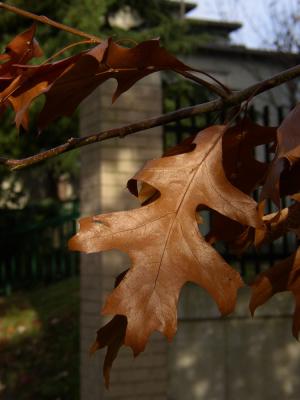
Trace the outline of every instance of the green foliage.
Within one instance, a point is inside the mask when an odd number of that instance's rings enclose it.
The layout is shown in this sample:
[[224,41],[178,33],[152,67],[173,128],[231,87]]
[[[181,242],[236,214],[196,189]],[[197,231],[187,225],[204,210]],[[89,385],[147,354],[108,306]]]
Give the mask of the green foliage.
[[[36,153],[44,149],[56,146],[64,142],[71,136],[75,137],[78,136],[78,117],[76,113],[72,118],[62,118],[46,130],[41,135],[37,135],[35,127],[35,116],[41,108],[43,101],[41,100],[36,102],[31,109],[31,119],[30,130],[26,133],[22,132],[18,133],[13,123],[13,116],[9,109],[2,118],[2,122],[0,130],[0,146],[2,155],[7,157],[16,158],[25,157]],[[60,175],[67,171],[73,179],[77,176],[79,164],[78,159],[78,152],[71,152],[67,157],[60,157],[52,162],[43,165],[37,170],[33,169],[20,173],[11,175],[5,168],[0,167],[0,196],[11,200],[15,202],[17,206],[21,206],[16,199],[18,195],[13,189],[16,183],[21,184],[22,187],[20,195],[24,197],[24,185],[29,181],[38,182],[42,180],[46,181],[42,195],[49,198],[57,198],[56,190],[53,184],[57,180]],[[15,1],[13,5],[47,16],[56,20],[62,20],[67,10],[65,6],[71,7],[70,2],[46,1],[36,3],[32,1]],[[37,37],[40,42],[45,54],[45,58],[51,55],[71,41],[65,32],[60,32],[45,25],[38,25]],[[32,22],[31,21],[5,11],[0,14],[0,30],[2,37],[1,43],[3,48],[16,34],[21,32],[29,27]],[[10,177],[10,184],[5,183],[9,175]],[[37,62],[41,62],[40,58]]]

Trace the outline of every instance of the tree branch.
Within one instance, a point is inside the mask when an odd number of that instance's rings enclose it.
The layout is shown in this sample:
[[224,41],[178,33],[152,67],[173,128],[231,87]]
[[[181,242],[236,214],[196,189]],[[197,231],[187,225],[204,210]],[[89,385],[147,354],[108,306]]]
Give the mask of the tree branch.
[[41,23],[49,25],[61,30],[68,32],[74,35],[79,36],[97,43],[101,43],[101,39],[98,37],[68,26],[57,22],[50,19],[45,16],[39,16],[35,14],[5,3],[1,2],[0,3],[0,8],[10,11],[16,14],[26,18],[32,19]]
[[280,85],[295,78],[300,76],[300,64],[274,76],[251,86],[243,90],[233,93],[224,99],[219,99],[193,106],[183,108],[172,112],[118,128],[114,128],[80,138],[71,138],[64,144],[23,159],[12,159],[0,158],[0,164],[7,166],[11,170],[18,170],[40,162],[71,150],[77,148],[116,137],[124,137],[128,135],[179,120],[206,113],[225,109],[239,104],[264,92]]

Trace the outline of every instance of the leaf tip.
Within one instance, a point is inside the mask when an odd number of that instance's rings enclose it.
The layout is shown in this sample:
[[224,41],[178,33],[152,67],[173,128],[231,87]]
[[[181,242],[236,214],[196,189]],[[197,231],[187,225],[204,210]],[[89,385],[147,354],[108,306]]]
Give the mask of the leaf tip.
[[110,370],[109,368],[105,368],[103,371],[104,383],[106,390],[109,390],[110,388]]
[[91,356],[94,355],[94,354],[99,348],[98,342],[96,340],[90,347],[89,351],[89,355]]
[[293,336],[299,343],[299,331],[298,330],[296,331],[293,330]]
[[256,306],[250,301],[249,307],[250,313],[252,318],[254,318],[254,315],[256,310]]
[[299,342],[300,342],[299,337],[300,325],[300,321],[297,317],[296,312],[294,315],[292,330],[293,337]]

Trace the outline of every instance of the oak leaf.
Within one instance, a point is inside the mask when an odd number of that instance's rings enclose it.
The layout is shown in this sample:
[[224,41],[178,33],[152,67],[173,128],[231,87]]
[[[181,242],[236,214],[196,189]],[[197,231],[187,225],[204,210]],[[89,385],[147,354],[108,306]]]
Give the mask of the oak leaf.
[[[11,100],[10,95],[16,91],[20,86],[23,80],[23,71],[22,67],[20,68],[20,63],[25,64],[34,57],[39,57],[43,55],[43,53],[37,41],[34,36],[36,31],[36,26],[32,25],[28,30],[18,35],[6,46],[4,54],[0,55],[0,61],[3,62],[0,66],[0,80],[1,102],[0,101],[1,115],[7,108],[10,102],[15,109],[16,107]],[[25,110],[22,114],[22,117],[16,117],[17,126],[18,125],[22,124],[26,129],[28,125],[28,117]],[[27,93],[22,96],[26,96],[29,97]],[[25,108],[21,106],[20,109]]]
[[86,97],[97,87],[108,79],[113,78],[117,80],[118,84],[117,88],[112,98],[113,102],[139,80],[154,72],[162,70],[185,71],[192,69],[177,59],[160,46],[159,40],[155,39],[145,41],[132,48],[128,48],[118,45],[111,38],[106,40],[88,52],[83,52],[82,55],[71,68],[51,85],[46,92],[46,101],[43,109],[40,114],[39,121],[39,126],[41,130],[60,115],[71,115],[82,100]]
[[251,286],[252,292],[250,303],[250,310],[253,315],[258,306],[265,304],[271,297],[277,293],[285,291],[289,291],[293,293],[295,300],[295,305],[296,303],[293,319],[293,324],[292,331],[295,338],[298,338],[300,327],[300,247],[298,250],[288,258],[277,263],[268,270],[259,275]]
[[[127,317],[120,315],[116,315],[104,326],[100,328],[97,332],[96,340],[91,347],[90,352],[92,354],[96,351],[106,346],[107,348],[103,366],[103,374],[105,382],[105,385],[108,389],[110,381],[110,371],[113,363],[118,354],[119,350],[124,343],[125,336],[126,332],[127,322]],[[118,286],[125,276],[128,270],[125,270],[116,278],[115,283],[115,287]]]
[[[191,135],[178,144],[166,149],[161,157],[167,157],[187,153],[194,150],[196,146],[194,142],[196,135]],[[145,205],[149,204],[155,200],[160,196],[160,192],[152,186],[145,182],[140,182],[140,187],[137,196],[136,196],[139,201],[141,205]]]
[[15,112],[15,122],[18,129],[21,124],[27,131],[28,127],[28,110],[33,100],[42,94],[46,92],[50,85],[64,73],[65,73],[68,68],[73,65],[80,56],[79,54],[66,59],[48,64],[37,66],[19,66],[19,70],[22,71],[18,77],[18,79],[15,79],[11,85],[4,90],[7,94],[7,100],[12,106]]
[[[285,192],[290,193],[292,188],[289,188],[289,173],[299,160],[300,156],[300,102],[287,116],[280,125],[277,132],[277,146],[276,153],[269,170],[266,181],[263,187],[260,200],[262,201],[269,198],[273,201],[278,208],[280,208],[280,194],[281,190],[280,185],[280,180],[281,176],[285,171]],[[294,179],[292,178],[290,183],[291,187],[294,187]]]
[[[271,163],[266,176],[265,182],[262,188],[260,198],[258,209],[260,216],[263,217],[265,210],[266,199],[271,199],[279,210],[281,206],[280,198],[285,195],[292,195],[298,192],[300,188],[299,180],[300,162],[300,131],[299,127],[300,119],[300,102],[287,116],[282,122],[277,131],[277,144],[275,156]],[[257,229],[255,233],[255,245],[258,247],[265,242],[268,233],[266,224],[263,229]],[[279,212],[273,218],[274,223],[279,217]]]
[[128,322],[124,344],[131,347],[135,355],[143,351],[150,335],[154,331],[161,331],[170,341],[175,334],[177,325],[177,303],[180,290],[187,281],[196,283],[207,291],[214,299],[221,313],[225,315],[233,311],[236,299],[237,289],[242,286],[242,281],[237,271],[233,270],[201,235],[199,231],[196,216],[196,210],[199,205],[207,206],[243,224],[255,227],[261,226],[256,211],[256,202],[230,184],[224,173],[222,163],[222,139],[226,126],[212,126],[198,134],[194,141],[195,149],[187,153],[153,160],[148,162],[128,183],[128,187],[133,194],[138,196],[137,181],[145,182],[159,191],[160,196],[149,204],[137,209],[83,218],[80,222],[80,231],[69,242],[70,249],[87,252],[94,252],[112,249],[118,249],[128,253],[133,264],[122,281],[108,297],[102,314],[125,315]]
[[[256,147],[262,145],[271,143],[275,141],[277,129],[276,127],[265,127],[255,123],[248,118],[240,121],[225,132],[222,143],[223,149],[223,166],[227,178],[232,184],[243,192],[249,195],[263,183],[268,167],[268,163],[257,160],[255,155]],[[216,211],[212,211],[211,222],[210,224],[211,228],[206,238],[211,243],[215,243],[218,239],[226,242],[236,252],[243,251],[251,242],[254,236],[251,230],[237,221],[234,221]]]
[[[198,71],[188,66],[180,61],[161,47],[158,39],[147,40],[138,44],[132,48],[127,48],[119,45],[110,38],[89,50],[83,51],[72,57],[67,58],[57,62],[45,63],[35,66],[21,65],[26,63],[30,57],[40,55],[40,49],[32,35],[31,48],[27,50],[26,56],[14,58],[14,67],[18,74],[11,83],[12,76],[7,77],[2,74],[3,89],[6,89],[5,96],[13,107],[16,114],[15,122],[18,127],[22,124],[25,129],[28,125],[28,109],[32,101],[41,94],[45,94],[46,100],[38,118],[38,126],[40,131],[57,118],[64,115],[71,116],[80,102],[105,81],[112,78],[117,81],[117,87],[112,97],[113,102],[139,80],[157,71],[170,70],[185,76],[187,71]],[[13,55],[17,53],[22,47],[18,38],[9,48]],[[33,27],[31,35],[36,31]],[[27,30],[26,34],[24,38],[28,36]],[[3,67],[7,64],[12,62],[8,61]],[[189,78],[193,77],[190,73]]]
[[15,77],[18,72],[18,68],[17,64],[25,64],[29,61],[34,57],[39,57],[43,55],[43,52],[38,43],[34,35],[36,31],[36,26],[34,23],[29,29],[20,34],[13,38],[5,48],[5,52],[0,55],[0,61],[6,61],[0,65],[0,70],[1,84],[7,79],[11,79]]
[[[93,90],[107,80],[113,78],[117,80],[118,86],[112,98],[113,102],[139,80],[154,72],[165,70],[172,70],[183,75],[185,71],[193,71],[193,69],[175,58],[160,46],[159,40],[155,39],[145,41],[132,48],[123,47],[117,44],[110,38],[89,50],[79,53],[75,56],[55,63],[44,64],[40,66],[24,66],[22,80],[18,84],[17,91],[12,93],[13,98],[12,103],[16,112],[25,113],[33,99],[41,94],[45,94],[46,98],[44,106],[39,115],[38,125],[40,130],[44,129],[48,124],[58,117],[64,115],[71,115],[83,99],[87,97]],[[22,119],[19,115],[15,120],[18,124]],[[13,99],[19,96],[18,100]],[[28,91],[31,95],[27,96]]]
[[274,142],[276,139],[277,127],[267,127],[256,124],[247,118],[240,121],[235,125],[229,128],[226,132],[223,139],[223,164],[226,175],[232,184],[247,194],[251,194],[264,180],[268,165],[266,162],[259,161],[256,157],[256,147]]
[[294,163],[290,167],[283,170],[280,176],[279,186],[280,190],[280,197],[289,196],[293,197],[296,194],[300,192],[300,182],[299,178],[300,174],[300,160]]

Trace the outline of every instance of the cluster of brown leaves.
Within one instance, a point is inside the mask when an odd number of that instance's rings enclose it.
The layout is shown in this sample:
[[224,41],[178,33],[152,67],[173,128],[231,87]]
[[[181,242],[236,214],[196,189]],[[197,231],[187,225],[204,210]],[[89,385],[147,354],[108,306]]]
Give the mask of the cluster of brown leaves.
[[34,57],[40,57],[43,53],[37,41],[34,37],[36,29],[34,24],[30,29],[15,37],[6,47],[5,53],[0,56],[0,94],[1,98],[0,109],[3,113],[9,105],[14,109],[16,126],[28,129],[28,110],[33,100],[43,94],[47,98],[38,118],[38,129],[42,130],[55,119],[63,115],[71,116],[81,101],[85,98],[97,87],[110,78],[116,79],[118,84],[112,99],[114,101],[139,80],[154,72],[165,70],[170,70],[183,74],[192,69],[175,58],[160,46],[159,40],[155,39],[145,41],[132,48],[123,47],[116,43],[110,38],[91,48],[64,59],[54,62],[45,62],[39,65],[30,65],[26,64]]
[[[89,253],[115,249],[128,253],[132,263],[130,269],[118,278],[115,289],[108,297],[102,313],[115,316],[108,324],[99,330],[93,350],[107,346],[107,353],[104,366],[104,373],[107,386],[109,381],[109,371],[121,345],[131,346],[135,356],[143,351],[152,331],[161,331],[170,341],[176,332],[177,320],[177,303],[181,288],[187,282],[194,282],[207,291],[214,299],[222,315],[227,315],[234,310],[237,293],[243,282],[238,272],[229,266],[211,244],[222,239],[239,253],[252,243],[257,236],[262,242],[270,227],[263,218],[264,201],[271,198],[278,206],[282,195],[299,193],[300,183],[294,176],[299,167],[300,139],[299,123],[300,119],[300,104],[288,116],[278,128],[263,127],[245,119],[230,127],[220,125],[212,126],[200,132],[197,136],[170,150],[161,158],[149,161],[128,183],[128,190],[141,201],[141,207],[133,210],[105,214],[81,219],[79,233],[70,240],[70,249]],[[278,291],[290,290],[295,294],[297,302],[293,332],[297,337],[300,326],[300,309],[298,305],[300,286],[297,272],[300,268],[299,257],[298,252],[259,276],[253,285],[251,312]],[[255,157],[255,147],[263,144],[276,145],[276,153],[271,164],[258,161]],[[205,209],[211,210],[213,218],[211,230],[205,238],[201,234],[197,225],[202,223],[197,212]],[[258,205],[250,196],[253,191],[261,187],[261,198]],[[280,212],[268,222],[273,224]]]
[[[214,299],[222,315],[227,315],[234,310],[238,289],[244,284],[238,272],[229,266],[212,245],[221,239],[237,252],[241,252],[250,245],[263,243],[277,223],[282,222],[283,216],[280,206],[280,197],[288,195],[298,201],[300,189],[299,173],[300,169],[300,104],[291,112],[278,128],[262,127],[245,118],[232,126],[214,125],[202,131],[195,137],[170,150],[162,157],[148,162],[128,183],[128,189],[142,204],[136,209],[84,218],[80,221],[80,232],[70,240],[70,249],[87,252],[98,252],[116,248],[129,254],[132,266],[117,278],[114,290],[108,297],[102,312],[113,316],[112,320],[98,331],[92,351],[108,346],[103,369],[107,387],[110,369],[122,345],[130,346],[136,356],[143,351],[152,332],[160,331],[171,341],[177,329],[177,304],[181,288],[187,282],[194,282],[207,291]],[[28,129],[28,109],[35,98],[44,94],[46,101],[39,115],[38,124],[40,131],[59,116],[72,114],[81,101],[107,79],[114,78],[118,84],[113,101],[140,79],[156,71],[169,69],[184,75],[193,69],[179,61],[160,46],[158,40],[145,41],[132,48],[125,48],[109,39],[90,49],[56,62],[45,62],[39,65],[27,65],[32,58],[41,56],[42,52],[34,36],[35,25],[18,36],[7,45],[5,53],[0,56],[0,69],[1,113],[10,106],[14,109],[16,125]],[[260,275],[254,283],[250,305],[251,312],[277,292],[289,290],[294,294],[296,302],[293,331],[297,338],[300,328],[300,250]],[[255,147],[266,143],[277,152],[270,164],[258,161],[255,157]],[[198,212],[208,208],[212,214],[211,230],[205,237],[200,233],[199,224],[203,223]],[[275,215],[264,217],[265,200],[272,200],[279,210]],[[250,195],[258,188],[262,192],[258,205]],[[300,220],[294,232],[299,233]]]

